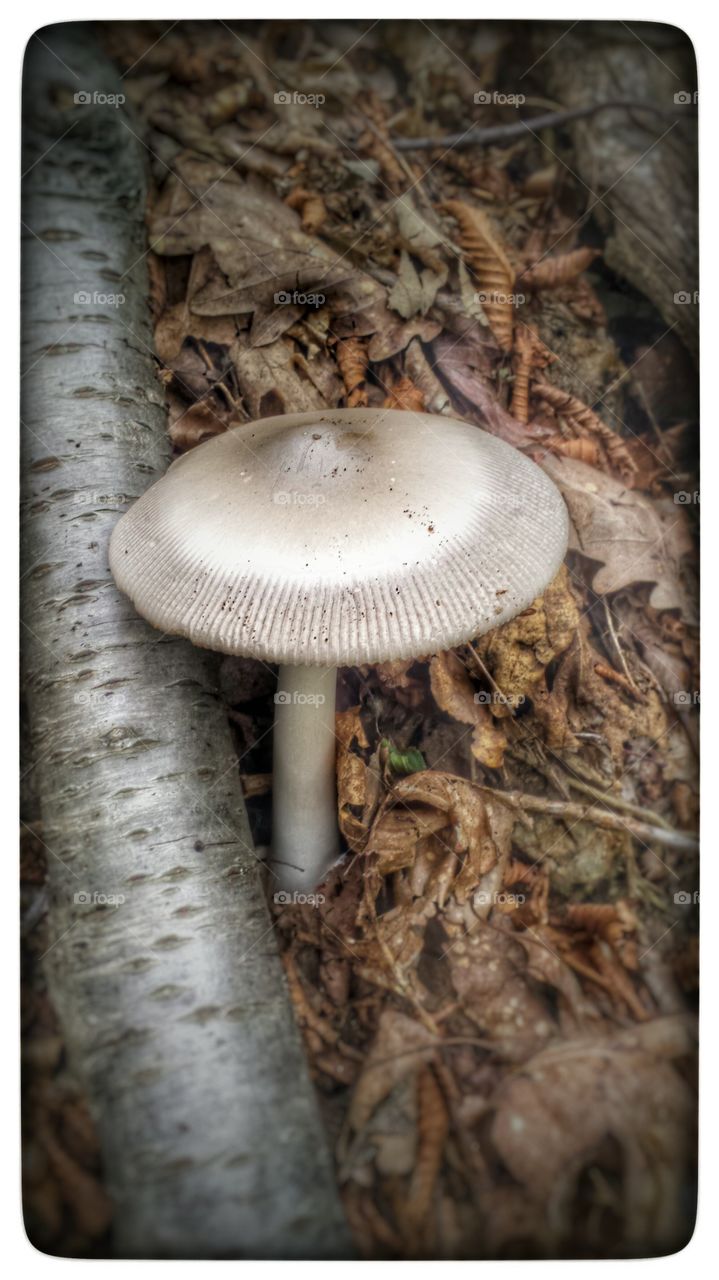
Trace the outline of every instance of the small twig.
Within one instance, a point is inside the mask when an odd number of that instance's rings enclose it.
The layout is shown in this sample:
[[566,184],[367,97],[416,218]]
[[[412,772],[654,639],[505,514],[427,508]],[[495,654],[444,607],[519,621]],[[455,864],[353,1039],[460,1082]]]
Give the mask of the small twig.
[[501,1052],[496,1043],[488,1038],[465,1036],[451,1036],[437,1039],[433,1042],[398,1051],[394,1053],[377,1058],[367,1059],[365,1064],[364,1071],[370,1071],[409,1056],[425,1054],[435,1055],[439,1051],[456,1046],[470,1045],[500,1056]]
[[661,815],[626,800],[605,789],[596,788],[570,774],[567,780],[570,786],[609,807],[634,816],[643,822],[650,820],[649,825],[655,825],[669,831],[673,830],[670,824]]
[[[635,815],[642,821],[647,821],[652,825],[663,826],[670,830],[673,829],[668,821],[657,812],[642,805],[636,804],[616,795],[607,784],[607,779],[596,771],[590,768],[575,756],[570,763],[562,759],[558,761],[567,772],[569,782],[580,790],[612,808]],[[577,734],[576,736],[591,740],[594,735]]]
[[627,100],[612,100],[538,115],[515,123],[476,128],[460,133],[435,137],[404,138],[393,138],[392,143],[396,150],[426,150],[436,148],[475,146],[484,146],[513,139],[526,132],[560,125],[607,110],[642,110],[656,115],[676,117],[680,113],[670,108],[662,108],[646,102]]
[[650,841],[682,852],[697,853],[699,844],[696,838],[684,832],[658,827],[632,819],[624,819],[609,811],[592,806],[586,807],[579,803],[549,800],[531,795],[512,791],[508,792],[491,792],[493,794],[522,809],[578,821],[583,820],[611,830],[626,831],[644,842]]
[[636,684],[631,675],[622,649],[613,623],[612,613],[605,597],[603,601],[608,630],[612,640],[623,671],[627,680],[636,693],[641,696]]

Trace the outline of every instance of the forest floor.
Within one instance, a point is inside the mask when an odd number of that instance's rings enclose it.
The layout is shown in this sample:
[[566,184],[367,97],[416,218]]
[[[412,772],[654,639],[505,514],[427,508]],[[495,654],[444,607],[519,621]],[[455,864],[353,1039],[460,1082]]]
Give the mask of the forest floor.
[[[516,53],[509,29],[443,24],[441,41],[425,24],[386,23],[358,33],[339,24],[178,25],[148,51],[150,23],[106,26],[103,40],[120,71],[153,177],[147,227],[157,374],[166,391],[170,437],[179,453],[243,421],[285,412],[366,405],[450,415],[495,433],[536,460],[561,487],[574,525],[567,563],[545,592],[513,622],[450,652],[340,672],[337,722],[339,822],[348,854],[309,902],[271,903],[291,994],[335,1157],[340,1189],[358,1252],[367,1257],[611,1257],[666,1252],[687,1240],[693,1215],[697,886],[696,376],[686,349],[649,301],[604,263],[603,230],[576,175],[571,136],[560,126],[475,146],[447,145],[447,136],[515,121],[517,106],[477,97],[470,62],[486,84],[516,84]],[[81,1100],[59,1096],[54,1081],[63,1045],[40,993],[29,990],[27,1020],[36,1094],[45,1098],[37,1215],[46,1237],[89,1252],[107,1229],[108,1214]],[[260,662],[226,658],[220,672],[257,845],[268,844],[274,672]],[[527,83],[524,115],[552,108],[539,65]],[[42,881],[42,841],[29,834],[25,878]],[[63,1205],[51,1188],[68,1160],[78,1193]],[[420,151],[406,143],[427,136],[445,140]]]

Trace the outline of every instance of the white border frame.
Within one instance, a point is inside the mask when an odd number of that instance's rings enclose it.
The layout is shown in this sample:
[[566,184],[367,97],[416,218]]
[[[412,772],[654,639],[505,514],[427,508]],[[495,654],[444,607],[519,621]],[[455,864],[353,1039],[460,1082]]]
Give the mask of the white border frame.
[[[77,1268],[86,1276],[113,1274],[149,1275],[157,1266],[190,1275],[207,1265],[199,1262],[147,1262],[58,1259],[37,1252],[24,1235],[20,1198],[19,1051],[14,1027],[19,1026],[19,978],[17,908],[17,748],[17,708],[17,628],[4,624],[1,635],[3,680],[0,721],[4,726],[1,773],[5,886],[0,902],[4,918],[0,939],[4,955],[0,973],[3,994],[5,1051],[0,1060],[0,1093],[5,1111],[3,1152],[0,1161],[0,1238],[5,1265],[32,1278],[52,1273],[63,1280]],[[531,1267],[537,1275],[569,1266],[579,1275],[609,1268],[616,1280],[650,1267],[663,1275],[708,1264],[716,1252],[712,1206],[717,1202],[719,1187],[718,1091],[712,1085],[718,1064],[715,980],[719,931],[710,917],[717,878],[717,853],[710,839],[703,842],[702,1026],[701,1155],[699,1219],[693,1239],[682,1253],[663,1259],[628,1261],[501,1263],[293,1263],[301,1280],[331,1268],[367,1269],[380,1280],[398,1265],[413,1272],[479,1265],[487,1280]],[[75,3],[64,12],[45,0],[33,0],[16,8],[10,4],[1,17],[6,69],[0,80],[0,117],[5,145],[4,171],[16,194],[0,205],[0,242],[4,247],[4,296],[0,350],[6,369],[2,385],[19,387],[19,327],[16,320],[19,292],[20,90],[24,49],[31,35],[43,26],[68,21],[90,21],[209,18],[243,21],[258,14],[217,4],[209,13],[183,1],[154,3],[151,10],[132,1],[107,9],[101,4]],[[716,299],[717,236],[712,226],[717,212],[716,183],[717,97],[713,64],[718,55],[719,21],[706,3],[690,0],[678,7],[663,0],[635,0],[631,7],[612,5],[607,13],[585,3],[496,6],[496,11],[478,11],[476,3],[460,0],[451,9],[452,19],[519,20],[662,22],[683,29],[692,40],[697,57],[701,99],[700,159],[702,228],[712,228],[702,239],[702,351],[712,353],[717,338]],[[343,12],[337,0],[316,0],[307,7],[312,18],[443,19],[440,3],[349,4]],[[0,535],[4,597],[11,602],[18,599],[17,485],[10,481],[11,492],[0,501]],[[715,378],[712,371],[703,379],[702,398],[703,492],[713,498],[719,433]],[[717,668],[712,650],[719,619],[714,597],[719,585],[708,579],[703,612],[704,661],[702,698],[705,718],[716,702]],[[702,795],[705,808],[701,832],[717,830],[719,788],[714,782],[718,760],[716,727],[702,731],[702,773],[713,782]],[[8,412],[2,439],[4,477],[18,476],[18,414]],[[704,564],[713,566],[718,560],[717,517],[719,502],[705,502],[702,530]],[[264,18],[307,18],[300,5],[266,0],[260,8]],[[242,1266],[245,1276],[265,1275],[283,1263],[229,1262],[219,1266]]]

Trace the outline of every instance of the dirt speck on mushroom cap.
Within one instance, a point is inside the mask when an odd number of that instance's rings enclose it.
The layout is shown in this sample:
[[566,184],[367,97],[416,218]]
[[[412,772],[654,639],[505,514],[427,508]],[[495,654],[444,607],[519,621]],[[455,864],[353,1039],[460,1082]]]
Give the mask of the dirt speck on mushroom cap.
[[558,569],[567,545],[568,519],[562,496],[538,466],[507,444],[473,426],[450,419],[399,411],[366,409],[281,416],[237,427],[184,456],[122,517],[113,534],[109,560],[118,585],[154,625],[210,648],[296,664],[341,665],[406,657],[451,646],[515,616],[537,595]]

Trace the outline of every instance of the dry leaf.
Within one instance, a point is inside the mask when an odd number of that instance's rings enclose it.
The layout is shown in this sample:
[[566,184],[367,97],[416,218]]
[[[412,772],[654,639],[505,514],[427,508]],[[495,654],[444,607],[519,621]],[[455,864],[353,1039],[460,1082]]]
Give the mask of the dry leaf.
[[338,741],[337,762],[337,782],[339,823],[340,829],[352,852],[359,851],[364,847],[370,822],[379,794],[379,779],[377,773],[370,770],[359,754],[351,748],[356,743],[359,749],[367,749],[369,745],[360,716],[360,709],[358,705],[335,715],[335,733]]
[[614,593],[640,581],[654,584],[649,601],[655,609],[680,609],[688,622],[696,619],[696,606],[688,595],[682,557],[693,553],[693,544],[688,532],[686,509],[673,503],[665,512],[660,505],[609,476],[572,459],[559,459],[546,455],[540,463],[561,490],[569,509],[574,532],[573,547],[601,566],[593,575],[593,587],[599,595]]
[[555,453],[564,456],[583,462],[589,466],[596,467],[601,466],[601,454],[598,442],[584,437],[568,439],[558,435],[545,438],[543,444]]
[[292,412],[300,412],[329,407],[311,379],[302,373],[302,365],[292,341],[285,336],[269,345],[257,348],[248,347],[238,340],[231,349],[231,355],[243,399],[251,420]]
[[382,1013],[375,1038],[354,1089],[348,1115],[348,1123],[357,1132],[361,1132],[378,1106],[389,1094],[397,1083],[416,1072],[418,1065],[430,1061],[436,1052],[436,1038],[419,1022],[396,1010],[389,1008]]
[[546,1223],[545,1243],[550,1252],[571,1229],[574,1199],[582,1173],[600,1160],[601,1145],[610,1140],[619,1146],[621,1186],[613,1201],[624,1220],[624,1235],[641,1253],[669,1252],[680,1247],[686,1236],[686,1221],[683,1209],[682,1180],[692,1138],[695,1104],[692,1091],[670,1063],[656,1057],[635,1030],[600,1040],[595,1038],[575,1040],[541,1052],[501,1084],[493,1100],[492,1142],[500,1159],[530,1205],[537,1204]]
[[568,649],[577,631],[579,611],[570,587],[567,569],[563,566],[553,580],[528,608],[500,628],[489,632],[474,641],[474,647],[489,670],[501,696],[492,706],[495,715],[507,715],[511,707],[520,705],[527,698],[533,699],[544,687],[544,674],[548,665]]
[[366,390],[364,385],[366,376],[368,360],[365,346],[361,339],[355,337],[338,342],[336,348],[337,360],[345,387],[347,407],[364,407],[368,403]]
[[367,844],[367,853],[377,853],[382,874],[410,865],[414,859],[419,841],[443,831],[443,851],[455,854],[459,873],[465,854],[469,869],[468,876],[474,883],[497,862],[498,852],[493,836],[490,812],[480,790],[467,780],[432,770],[425,770],[400,779],[394,786],[377,813]]
[[517,421],[526,424],[529,420],[529,381],[533,369],[545,365],[552,357],[535,332],[525,324],[520,324],[515,345],[514,360],[514,379],[512,391],[511,414]]
[[386,408],[416,412],[425,412],[424,393],[406,377],[401,379],[391,387],[383,403]]
[[[407,346],[404,361],[405,370],[414,383],[423,393],[427,412],[438,414],[450,414],[452,410],[448,394],[431,367],[420,342],[414,336]],[[432,339],[422,339],[427,342]]]
[[296,187],[287,196],[285,202],[289,207],[300,212],[303,230],[312,235],[316,234],[327,219],[328,212],[321,194],[310,192],[300,187]]
[[508,351],[512,350],[514,281],[515,273],[504,250],[498,240],[486,214],[457,199],[443,202],[441,208],[455,218],[459,227],[459,242],[468,263],[475,274],[483,296],[481,300],[494,336],[502,349]]
[[481,1034],[492,1039],[501,1055],[511,1061],[520,1062],[533,1052],[549,1043],[558,1032],[559,1026],[553,1004],[540,983],[532,981],[528,976],[526,958],[520,942],[511,934],[497,929],[476,917],[468,924],[448,929],[448,942],[444,952],[450,967],[452,984],[464,1012],[477,1027]]
[[486,703],[486,695],[479,694],[471,681],[463,664],[454,651],[446,651],[433,656],[430,665],[430,678],[433,697],[442,710],[457,720],[474,727],[471,746],[472,754],[484,767],[495,769],[501,767],[507,744],[505,732],[495,721]]
[[585,271],[599,255],[601,251],[588,247],[582,247],[571,252],[543,259],[534,265],[524,270],[517,279],[517,288],[526,287],[532,289],[555,288],[575,279]]
[[464,417],[520,449],[537,442],[526,426],[516,421],[499,402],[490,382],[492,363],[486,345],[476,333],[467,335],[459,341],[445,332],[433,343],[434,367],[449,384],[454,398],[461,398]]
[[230,417],[222,414],[206,401],[200,401],[189,406],[171,393],[168,397],[169,414],[168,419],[168,434],[174,446],[183,451],[189,450],[218,434],[223,433],[231,423]]
[[408,1222],[423,1238],[425,1248],[431,1248],[434,1234],[428,1221],[449,1128],[449,1114],[434,1070],[429,1064],[420,1068],[417,1078],[417,1153],[405,1207]]
[[575,427],[581,432],[597,437],[606,452],[609,464],[626,483],[638,468],[625,441],[578,398],[547,382],[535,381],[532,388],[534,394],[551,406],[554,411],[562,420]]
[[441,324],[426,317],[416,316],[406,321],[398,320],[394,314],[386,309],[378,317],[379,322],[376,326],[368,348],[368,355],[370,362],[377,363],[387,360],[412,345],[417,338],[422,342],[429,342],[441,332]]

